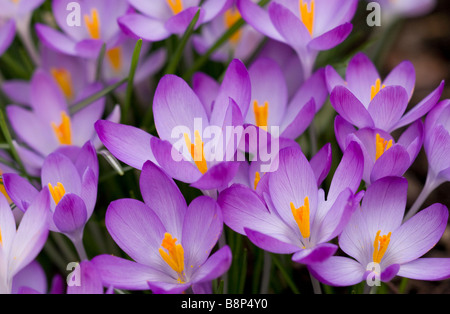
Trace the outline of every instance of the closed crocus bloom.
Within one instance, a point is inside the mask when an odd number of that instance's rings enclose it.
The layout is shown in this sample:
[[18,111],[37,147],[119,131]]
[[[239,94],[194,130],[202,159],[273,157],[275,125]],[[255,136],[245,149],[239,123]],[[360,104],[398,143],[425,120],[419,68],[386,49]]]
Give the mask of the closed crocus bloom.
[[273,1],[268,5],[267,10],[260,7],[250,0],[238,0],[237,5],[242,16],[249,24],[266,36],[275,40],[280,41],[289,45],[297,52],[303,67],[304,75],[305,80],[311,75],[317,54],[321,51],[330,49],[336,46],[346,39],[352,30],[352,26],[350,22],[355,13],[358,1],[350,0],[279,0]]
[[316,264],[309,267],[314,276],[323,283],[335,286],[350,286],[367,279],[373,281],[378,280],[386,282],[397,276],[420,280],[442,280],[450,277],[450,258],[430,258],[422,256],[435,246],[441,237],[446,227],[448,218],[448,210],[443,204],[433,204],[403,223],[407,194],[407,179],[396,177],[385,177],[375,182],[368,188],[362,201],[361,208],[355,211],[351,219],[339,238],[339,247],[350,257],[340,256],[332,256],[322,264]]
[[[67,155],[60,152],[55,152],[51,154],[46,158],[42,167],[41,178],[42,188],[50,190],[51,200],[47,209],[49,216],[48,224],[51,231],[59,232],[64,234],[71,239],[81,254],[80,258],[84,259],[86,258],[84,250],[81,250],[84,227],[94,210],[97,197],[98,171],[98,161],[95,149],[91,143],[87,142],[82,148]],[[13,201],[22,211],[27,212],[34,199],[39,192],[33,185],[23,178],[16,174],[4,174],[4,180],[5,188]]]
[[411,124],[400,136],[396,141],[391,134],[379,129],[365,128],[357,130],[349,123],[338,115],[335,120],[335,132],[338,144],[343,152],[346,149],[347,145],[353,141],[357,142],[360,146],[364,155],[364,172],[363,179],[365,182],[366,186],[383,177],[390,176],[402,176],[410,167],[415,160],[422,147],[424,139],[424,129],[423,124],[420,119]]
[[[264,174],[269,177],[266,182],[267,186],[265,193],[257,193],[253,189],[237,184],[223,191],[219,195],[218,202],[223,212],[225,224],[235,231],[246,236],[257,246],[270,252],[281,254],[292,254],[292,260],[299,263],[308,264],[323,262],[337,251],[337,245],[328,242],[340,233],[361,199],[361,193],[355,194],[359,186],[363,170],[363,156],[358,146],[354,143],[346,150],[334,176],[326,199],[324,190],[318,188],[322,171],[314,171],[299,147],[289,147],[280,151],[278,170]],[[326,171],[326,166],[320,164],[328,164],[328,158],[315,159],[314,166]]]
[[215,200],[205,196],[198,197],[187,206],[186,201],[173,180],[164,173],[160,168],[149,161],[143,167],[140,179],[140,186],[144,203],[133,199],[123,199],[112,202],[107,210],[105,221],[107,229],[117,244],[133,261],[109,255],[100,255],[93,258],[92,262],[99,272],[105,286],[113,286],[118,289],[137,290],[146,290],[150,289],[155,293],[180,293],[191,287],[196,291],[196,287],[217,278],[227,271],[231,263],[231,251],[227,245],[210,255],[221,234],[223,226],[221,212]]
[[326,77],[332,105],[341,116],[350,123],[359,128],[378,128],[390,133],[399,128],[407,125],[422,117],[438,103],[444,88],[444,81],[432,92],[418,104],[405,113],[415,87],[415,72],[413,64],[408,61],[404,61],[395,67],[383,81],[380,76],[372,61],[363,53],[357,53],[350,61],[346,71],[345,81],[331,66],[326,66]]
[[[16,147],[29,173],[39,175],[40,169],[46,156],[58,149],[70,149],[74,147],[80,147],[90,140],[99,145],[93,123],[103,116],[105,105],[105,98],[100,99],[87,106],[74,114],[70,114],[68,104],[62,92],[50,75],[39,69],[33,76],[30,86],[31,110],[15,105],[7,106],[7,114],[13,129],[21,141],[28,146],[27,148],[17,143]],[[97,85],[87,90],[87,95],[91,95],[102,87]],[[116,109],[109,118],[116,119]]]
[[132,12],[120,17],[118,21],[123,31],[128,34],[147,41],[159,41],[165,39],[173,34],[179,35],[184,33],[194,17],[198,10],[200,10],[200,14],[197,26],[210,21],[229,5],[230,0],[205,0],[200,6],[201,0],[153,0],[151,1],[127,0],[139,13]]
[[12,292],[14,279],[15,276],[28,265],[33,262],[42,249],[47,239],[49,230],[47,225],[48,215],[47,209],[49,205],[50,199],[48,188],[45,188],[38,194],[29,207],[27,212],[23,216],[18,228],[16,228],[16,223],[11,209],[4,196],[0,195],[0,294],[8,294]]
[[97,58],[104,43],[107,49],[114,47],[121,34],[119,26],[117,23],[117,18],[125,14],[129,8],[127,1],[123,0],[114,1],[114,6],[110,1],[104,0],[83,0],[74,2],[70,0],[56,0],[52,2],[53,14],[59,27],[62,32],[56,30],[44,24],[36,24],[36,31],[41,41],[53,49],[62,53],[93,59]]

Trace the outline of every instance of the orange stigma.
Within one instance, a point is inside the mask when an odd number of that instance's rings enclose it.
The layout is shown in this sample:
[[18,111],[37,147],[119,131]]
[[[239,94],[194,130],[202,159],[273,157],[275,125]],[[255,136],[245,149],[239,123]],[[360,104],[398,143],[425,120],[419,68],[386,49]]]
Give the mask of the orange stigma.
[[55,80],[62,91],[66,98],[70,100],[74,97],[74,91],[73,93],[71,74],[69,71],[63,68],[58,68],[52,67],[51,70],[51,74],[52,76]]
[[91,15],[85,14],[84,17],[85,24],[88,31],[92,39],[100,39],[100,21],[98,12],[96,8],[92,8],[94,9],[91,9]]
[[375,85],[372,85],[371,88],[371,101],[376,96],[381,89],[385,88],[385,84],[381,85],[381,80],[378,78],[375,83]]
[[198,130],[197,129],[194,133],[194,143],[191,142],[189,137],[187,133],[184,134],[185,142],[187,146],[188,150],[192,157],[197,167],[202,174],[206,173],[207,169],[207,165],[206,160],[204,154],[204,144],[201,138],[200,134]]
[[48,183],[48,187],[51,195],[56,205],[59,203],[65,194],[65,189],[62,183],[58,182],[56,186],[52,186],[52,184],[50,183]]
[[110,64],[115,72],[118,73],[122,68],[122,51],[121,47],[116,47],[107,51],[106,54]]
[[[235,8],[234,7],[227,10],[224,15],[224,20],[226,28],[228,29],[234,25],[235,23],[241,19],[241,15],[239,11]],[[238,30],[231,36],[230,40],[232,44],[236,45],[239,41],[241,37],[242,33],[242,30]]]
[[377,133],[376,136],[376,160],[381,157],[383,153],[387,151],[392,145],[392,139],[388,141],[387,141],[383,138]]
[[183,5],[182,0],[166,0],[168,4],[174,15],[175,15],[183,11]]
[[265,101],[263,106],[259,106],[258,100],[254,100],[253,107],[255,118],[256,125],[266,131],[267,131],[268,122],[268,118],[269,102]]
[[315,9],[315,5],[314,0],[310,1],[310,7],[307,6],[309,5],[302,0],[300,0],[299,3],[299,7],[301,19],[303,23],[309,32],[311,36],[313,36],[314,16]]
[[391,232],[390,232],[386,235],[380,236],[380,234],[381,230],[378,230],[377,234],[376,234],[373,246],[374,246],[373,257],[373,262],[377,263],[379,264],[385,253],[388,247],[390,240]]
[[309,198],[306,196],[304,199],[304,205],[297,208],[295,206],[292,202],[290,204],[291,210],[295,220],[300,230],[302,237],[306,239],[310,237],[310,213]]
[[71,121],[69,116],[63,111],[61,114],[62,120],[61,124],[57,125],[56,123],[52,122],[51,125],[56,136],[58,140],[61,145],[71,145],[72,143],[71,128]]
[[184,283],[186,279],[184,272],[184,250],[181,244],[176,244],[177,240],[176,238],[173,238],[171,234],[166,232],[164,235],[164,239],[162,240],[161,247],[159,250],[160,255],[165,262],[178,274],[178,283]]

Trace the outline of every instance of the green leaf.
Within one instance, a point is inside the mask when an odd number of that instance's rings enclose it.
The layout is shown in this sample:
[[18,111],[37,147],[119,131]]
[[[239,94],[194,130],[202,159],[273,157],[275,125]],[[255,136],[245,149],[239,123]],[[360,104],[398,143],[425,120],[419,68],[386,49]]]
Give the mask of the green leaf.
[[142,39],[139,39],[136,44],[134,50],[128,77],[128,80],[126,92],[124,104],[122,108],[122,122],[126,122],[128,118],[128,112],[131,105],[133,91],[134,81],[135,74],[139,60],[142,44]]

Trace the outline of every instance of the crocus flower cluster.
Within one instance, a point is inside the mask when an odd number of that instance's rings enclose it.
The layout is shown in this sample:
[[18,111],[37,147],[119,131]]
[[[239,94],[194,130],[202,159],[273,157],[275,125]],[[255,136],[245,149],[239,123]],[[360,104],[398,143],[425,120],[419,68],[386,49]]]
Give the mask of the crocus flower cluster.
[[[435,84],[416,105],[416,64],[404,59],[382,76],[370,53],[349,49],[361,36],[352,37],[358,22],[358,0],[115,0],[56,0],[49,2],[34,0],[0,0],[0,128],[2,141],[0,149],[0,294],[106,294],[143,292],[155,294],[269,293],[308,291],[319,293],[325,286],[354,289],[364,282],[365,292],[379,292],[374,288],[402,277],[417,280],[438,281],[450,278],[450,253],[434,254],[448,225],[448,203],[425,204],[431,193],[450,179],[450,100],[444,98],[445,81]],[[379,1],[389,20],[429,13],[435,1]],[[411,195],[410,175],[418,159],[427,165],[422,192]]]

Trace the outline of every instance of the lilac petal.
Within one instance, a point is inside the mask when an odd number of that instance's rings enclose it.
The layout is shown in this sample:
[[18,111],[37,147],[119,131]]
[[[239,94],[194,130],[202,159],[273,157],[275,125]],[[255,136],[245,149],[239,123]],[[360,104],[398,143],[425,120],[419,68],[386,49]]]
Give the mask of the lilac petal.
[[324,284],[335,286],[351,286],[356,284],[362,281],[364,275],[365,269],[359,263],[352,259],[344,257],[336,256],[332,256],[323,263],[319,263],[313,264],[308,266],[308,269],[314,277]]
[[387,86],[379,91],[370,103],[368,109],[369,112],[374,122],[375,127],[384,130],[390,130],[401,118],[408,104],[408,95],[403,87],[399,86]]
[[331,144],[327,143],[314,155],[310,161],[310,164],[313,171],[317,180],[317,186],[321,185],[323,181],[327,176],[331,167],[332,157]]
[[182,284],[175,282],[177,281],[167,282],[163,282],[151,281],[153,282],[148,282],[148,288],[152,290],[153,294],[179,294],[184,292],[191,284],[189,283]]
[[355,95],[351,93],[348,89],[342,86],[336,86],[330,95],[330,100],[333,106],[338,113],[346,120],[359,128],[368,127],[374,127],[374,122],[371,117],[369,113],[364,106],[363,103],[358,100]]
[[192,79],[192,84],[194,92],[196,93],[203,104],[208,117],[210,117],[212,110],[214,102],[218,94],[220,86],[213,78],[203,73],[195,73]]
[[70,38],[56,30],[46,25],[37,23],[35,26],[35,29],[40,41],[52,49],[57,51],[63,53],[70,55],[75,56],[77,55],[76,48],[76,42]]
[[327,201],[333,202],[338,196],[342,191],[349,187],[354,194],[358,189],[362,178],[364,167],[364,159],[362,151],[359,145],[355,142],[351,142],[347,147],[344,152],[343,156],[339,165],[336,170],[331,183],[327,197]]
[[[316,103],[312,97],[298,112],[295,116],[290,115],[290,109],[285,115],[285,119],[280,127],[282,131],[281,136],[286,138],[295,139],[301,135],[309,126],[313,120],[315,116],[316,110]],[[290,120],[289,124],[285,122]],[[294,118],[291,122],[292,116]]]
[[442,280],[450,278],[450,258],[420,258],[405,264],[402,264],[398,273],[398,275],[404,277],[412,279],[421,280],[425,280],[429,281],[434,280]]
[[353,27],[351,23],[345,23],[315,38],[308,44],[308,48],[321,51],[331,49],[343,42],[349,35],[352,31]]
[[289,9],[284,6],[279,4],[276,2],[271,2],[268,7],[268,13],[271,21],[278,33],[282,35],[286,42],[296,50],[303,49],[306,44],[311,40],[311,36],[303,22],[296,16]]
[[[46,274],[44,270],[40,264],[36,261],[32,261],[32,262],[14,276],[12,286],[12,294],[18,294],[21,289],[21,294],[28,294],[32,290],[39,294],[47,294],[47,281]],[[31,290],[26,291],[30,288]]]
[[8,253],[10,249],[16,235],[16,224],[13,213],[12,214],[11,208],[3,194],[1,194],[0,199],[0,230],[2,238],[2,254]]
[[94,210],[97,198],[98,182],[98,177],[91,168],[87,168],[81,179],[82,185],[80,195],[81,199],[84,201],[86,208],[87,214],[87,218],[90,218]]
[[391,264],[382,271],[380,278],[380,280],[384,282],[388,282],[392,279],[397,275],[399,271],[401,266],[398,264]]
[[316,263],[321,263],[329,258],[334,255],[338,248],[338,246],[334,244],[328,243],[323,243],[318,245],[311,249],[304,249],[297,252],[292,256],[292,260],[295,262],[308,265]]
[[81,179],[75,166],[71,160],[63,154],[54,152],[45,159],[42,169],[41,178],[42,185],[46,187],[49,183],[53,185],[51,186],[56,186],[58,182],[62,183],[64,187],[66,193],[73,193],[79,195],[81,191]]
[[114,240],[122,250],[139,263],[147,265],[163,265],[164,261],[159,257],[158,250],[164,237],[165,229],[161,222],[154,212],[147,206],[143,203],[139,201],[131,199],[123,199],[114,201],[109,206],[105,218],[106,227]]
[[87,214],[86,207],[83,200],[78,196],[74,194],[69,193],[64,195],[60,202],[56,206],[53,216],[53,220],[56,226],[60,232],[68,235],[72,237],[79,236],[81,235],[88,217],[87,218]]
[[406,131],[404,131],[398,140],[397,143],[405,147],[409,155],[411,162],[415,160],[422,147],[424,139],[424,125],[420,119],[409,126]]
[[406,91],[408,95],[408,99],[411,98],[414,90],[415,84],[416,75],[415,71],[414,66],[410,61],[403,61],[394,68],[385,79],[382,83],[387,86],[393,85],[402,86]]
[[327,88],[329,93],[337,86],[345,86],[346,84],[345,80],[339,74],[332,66],[328,65],[325,68],[325,72]]
[[198,266],[204,263],[217,242],[222,231],[223,221],[220,209],[215,200],[205,196],[200,196],[192,201],[187,210],[183,225],[183,232],[182,236],[183,242],[183,246],[185,253],[185,263],[188,265]]
[[278,254],[291,254],[299,250],[299,247],[287,242],[282,241],[277,238],[271,236],[248,228],[244,229],[246,235],[253,244],[266,251]]
[[101,51],[103,44],[104,43],[100,40],[94,39],[86,39],[79,42],[75,45],[75,50],[78,56],[85,58],[92,59],[94,59],[98,57]]
[[164,274],[148,266],[110,255],[100,255],[93,258],[91,262],[98,271],[102,280],[104,286],[112,286],[118,289],[135,290],[147,290],[149,289],[147,281],[161,279]]
[[78,41],[88,37],[88,32],[86,28],[81,26],[75,27],[67,22],[68,15],[70,12],[68,9],[68,5],[71,0],[56,0],[52,2],[52,10],[55,20],[57,24],[65,34],[69,35],[72,39]]
[[231,250],[228,246],[224,246],[209,257],[207,261],[198,268],[192,276],[191,281],[197,283],[201,283],[213,280],[221,276],[228,271],[232,261],[232,254]]
[[167,174],[152,162],[146,162],[142,170],[140,178],[140,187],[142,196],[145,203],[154,211],[161,221],[167,231],[171,233],[175,237],[181,237],[183,223],[187,207],[186,202],[177,185]]
[[[236,184],[220,193],[218,199],[218,203],[222,210],[224,222],[228,227],[241,234],[245,234],[245,229],[251,230],[269,235],[273,238],[277,238],[279,242],[290,243],[296,238],[296,234],[286,226],[284,222],[274,213],[270,213],[263,201],[256,192],[242,185]],[[293,246],[291,243],[291,250]]]
[[95,123],[95,128],[100,139],[107,149],[118,159],[136,169],[142,169],[143,164],[148,160],[156,161],[150,147],[150,141],[153,136],[146,132],[138,128],[132,126],[124,125],[104,120],[100,120]]
[[74,163],[81,177],[82,176],[89,167],[97,178],[99,174],[99,164],[96,150],[91,141],[87,141],[77,153]]
[[10,18],[5,24],[0,27],[0,56],[8,49],[14,39],[16,31],[16,25],[14,20]]
[[392,131],[409,124],[420,118],[429,112],[438,102],[443,92],[445,82],[443,80],[439,86],[418,104],[406,113],[389,131]]
[[3,82],[2,89],[6,96],[14,102],[14,103],[27,105],[31,103],[30,84],[28,81],[16,80],[11,80]]
[[242,16],[243,19],[261,33],[269,37],[278,41],[284,42],[285,41],[278,31],[273,25],[271,21],[267,12],[262,8],[257,5],[250,0],[237,0],[237,7]]
[[224,161],[217,164],[212,167],[203,175],[196,181],[190,184],[191,186],[201,190],[221,189],[225,188],[228,184],[234,177],[239,167],[239,164],[233,161],[228,162]]
[[35,259],[45,244],[49,233],[47,224],[50,201],[50,197],[48,189],[44,188],[39,194],[24,214],[11,247],[10,256],[16,257],[10,261],[10,273],[12,276],[18,272]]
[[432,129],[428,132],[424,146],[425,151],[427,155],[429,165],[435,173],[438,173],[449,167],[448,157],[450,153],[450,134],[442,125],[438,125]]
[[168,31],[172,34],[183,34],[186,30],[190,24],[199,9],[200,11],[199,18],[195,27],[198,27],[199,21],[203,21],[204,10],[198,7],[190,7],[175,15],[171,17],[165,22],[165,26]]
[[370,181],[373,182],[383,177],[390,176],[402,176],[410,166],[412,162],[408,153],[404,147],[398,144],[395,144],[379,157],[375,163],[370,176]]
[[430,250],[440,239],[445,229],[448,218],[448,209],[443,204],[434,204],[422,210],[414,216],[406,221],[403,225],[393,232],[391,236],[391,240],[385,258],[388,264],[396,263],[403,264],[414,260],[420,257]]
[[100,275],[94,265],[94,264],[88,261],[82,261],[79,266],[80,285],[76,285],[68,286],[67,290],[67,294],[103,294],[104,291],[102,281]]
[[6,173],[2,175],[3,177],[3,183],[5,187],[6,191],[8,195],[14,203],[21,211],[25,212],[36,197],[39,193],[37,189],[26,179],[22,177],[17,174],[11,173]]
[[140,14],[134,13],[129,13],[119,18],[118,21],[119,25],[124,33],[133,37],[137,38],[141,38],[144,40],[153,42],[154,41],[160,41],[165,39],[170,36],[170,33],[165,26],[163,21],[156,19],[144,16]]
[[379,73],[373,63],[363,52],[358,53],[351,59],[346,72],[346,80],[348,84],[348,87],[351,91],[362,103],[366,108],[369,104],[371,100],[371,86],[375,84],[377,79],[380,79]]
[[202,22],[205,23],[210,21],[214,19],[226,9],[230,7],[234,1],[230,0],[218,0],[214,1],[205,1],[202,5],[202,9],[204,10],[205,14],[203,18],[202,17]]
[[343,118],[341,116],[337,115],[335,119],[335,124],[334,129],[337,142],[342,152],[343,150],[344,152],[347,146],[347,141],[348,135],[352,134],[356,132],[356,129],[348,122]]
[[212,288],[212,282],[210,281],[208,282],[207,282],[195,284],[192,285],[192,289],[195,295],[196,294],[211,294],[213,293]]
[[[208,120],[204,107],[196,95],[184,80],[174,75],[166,75],[161,79],[155,92],[153,108],[155,124],[160,138],[169,142],[174,143],[173,133],[178,130],[183,133],[190,131],[192,137],[194,131],[197,126],[196,119],[206,124]],[[203,130],[197,130],[202,134]]]
[[129,0],[128,2],[135,8],[140,12],[148,16],[161,19],[165,19],[167,17],[172,15],[172,13],[169,6],[165,3],[160,1],[143,1],[145,2],[138,0]]
[[299,147],[288,147],[280,151],[279,156],[279,167],[277,171],[271,173],[269,185],[270,196],[277,211],[280,216],[291,228],[299,233],[298,226],[292,214],[290,203],[292,202],[297,209],[304,204],[305,197],[308,197],[310,206],[310,216],[314,218],[318,202],[318,189],[315,175],[309,163]]
[[180,152],[176,150],[174,146],[169,142],[160,140],[159,138],[153,137],[150,143],[153,154],[156,161],[165,172],[171,177],[182,182],[191,183],[199,180],[202,174],[193,162],[184,159]]

